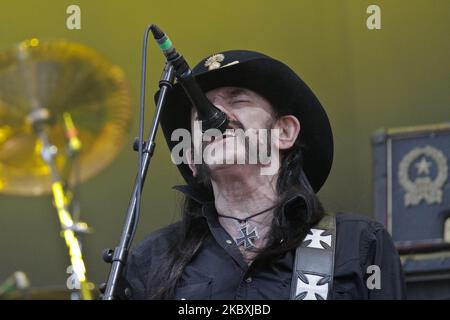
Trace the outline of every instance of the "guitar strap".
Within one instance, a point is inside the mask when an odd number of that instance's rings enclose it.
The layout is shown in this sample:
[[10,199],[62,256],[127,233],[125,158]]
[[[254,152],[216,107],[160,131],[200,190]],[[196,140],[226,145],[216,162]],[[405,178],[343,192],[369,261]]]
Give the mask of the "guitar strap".
[[325,215],[314,228],[311,229],[300,246],[296,248],[291,288],[291,300],[325,300],[330,299],[332,292],[333,279],[336,238],[336,219],[334,215]]

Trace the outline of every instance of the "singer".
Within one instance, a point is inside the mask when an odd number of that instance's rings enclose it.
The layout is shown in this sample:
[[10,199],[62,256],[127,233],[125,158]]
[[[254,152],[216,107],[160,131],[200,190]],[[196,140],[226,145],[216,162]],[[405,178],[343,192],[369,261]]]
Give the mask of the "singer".
[[[129,299],[387,299],[405,299],[405,289],[400,260],[387,231],[378,223],[361,216],[341,213],[332,214],[325,211],[316,194],[325,182],[331,169],[333,154],[333,138],[330,124],[324,108],[309,87],[285,64],[266,55],[252,51],[234,50],[215,54],[204,59],[193,69],[193,75],[211,103],[227,115],[228,120],[226,132],[207,141],[193,144],[182,156],[186,159],[177,166],[188,185],[174,187],[185,195],[181,220],[153,233],[131,251],[123,275],[125,293],[121,297]],[[179,130],[202,134],[202,130],[196,125],[201,119],[179,83],[171,91],[161,117],[161,126],[171,152],[180,141],[173,139],[173,133]],[[261,174],[261,169],[269,164],[229,161],[244,155],[243,159],[249,159],[249,146],[234,133],[239,129],[246,132],[263,129],[269,131],[269,137],[276,129],[277,139],[267,139],[257,134],[255,144],[270,144],[270,155],[279,154],[279,168],[272,174]],[[214,146],[223,152],[208,153],[210,158],[194,162],[194,155]]]

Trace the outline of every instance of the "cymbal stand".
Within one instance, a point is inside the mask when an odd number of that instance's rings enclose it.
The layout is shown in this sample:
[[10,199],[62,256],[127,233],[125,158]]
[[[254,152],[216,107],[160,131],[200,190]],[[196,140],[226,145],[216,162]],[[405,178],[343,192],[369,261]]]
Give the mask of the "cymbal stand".
[[52,193],[55,208],[57,212],[62,231],[61,234],[64,239],[69,252],[71,264],[75,275],[80,284],[80,295],[83,300],[91,300],[92,296],[90,290],[90,285],[86,277],[86,270],[82,255],[80,242],[77,237],[77,233],[81,231],[79,226],[75,223],[68,209],[68,198],[64,189],[64,183],[59,174],[55,162],[55,157],[58,151],[55,145],[50,143],[45,125],[49,117],[48,110],[43,108],[34,108],[29,115],[29,119],[32,124],[41,144],[41,157],[47,164],[51,170],[52,184]]

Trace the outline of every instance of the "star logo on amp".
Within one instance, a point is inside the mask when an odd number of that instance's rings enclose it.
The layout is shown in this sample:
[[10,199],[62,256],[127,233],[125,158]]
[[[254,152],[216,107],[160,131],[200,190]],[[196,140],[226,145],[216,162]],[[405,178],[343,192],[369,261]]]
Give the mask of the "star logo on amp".
[[424,200],[428,205],[441,203],[443,195],[443,187],[448,178],[448,160],[441,150],[429,145],[426,146],[414,148],[405,155],[399,164],[398,175],[399,182],[405,191],[404,202],[405,206],[411,206],[418,205]]

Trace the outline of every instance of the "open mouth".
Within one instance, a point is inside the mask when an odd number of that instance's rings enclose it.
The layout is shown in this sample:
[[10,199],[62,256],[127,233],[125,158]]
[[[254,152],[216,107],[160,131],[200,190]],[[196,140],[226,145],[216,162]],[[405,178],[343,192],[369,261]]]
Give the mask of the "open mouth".
[[244,129],[243,125],[239,122],[234,120],[231,120],[228,124],[227,128],[223,134],[219,136],[215,136],[213,135],[209,137],[209,141],[204,141],[203,145],[204,147],[211,144],[219,142],[223,140],[231,138],[235,139],[238,135],[237,129],[238,130],[244,130]]
[[211,137],[211,141],[207,144],[210,144],[218,142],[222,140],[224,140],[228,138],[235,138],[236,136],[235,129],[229,128],[227,128],[223,134],[219,136],[213,136]]

